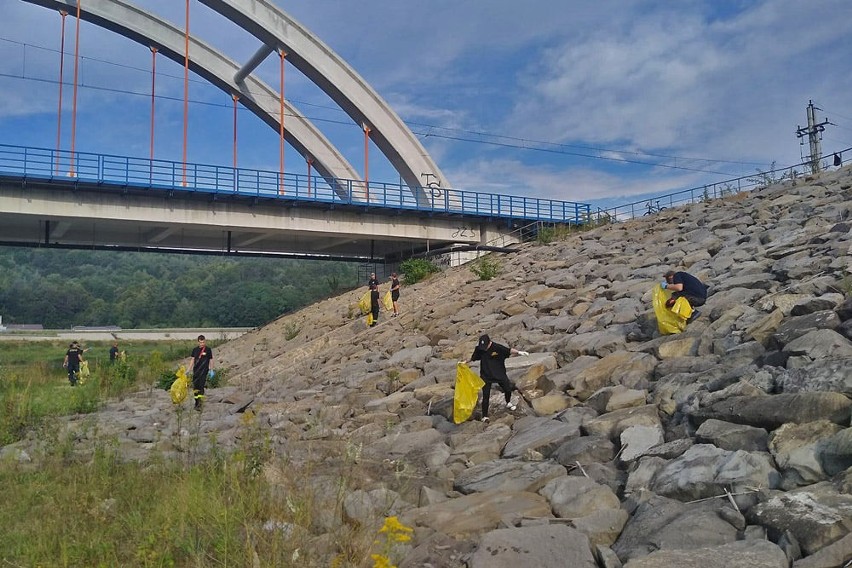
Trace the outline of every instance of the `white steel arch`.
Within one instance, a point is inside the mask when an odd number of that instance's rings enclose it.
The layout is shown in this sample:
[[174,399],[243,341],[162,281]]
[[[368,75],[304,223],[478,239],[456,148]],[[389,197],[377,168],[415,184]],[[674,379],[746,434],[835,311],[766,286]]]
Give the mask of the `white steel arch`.
[[[167,21],[124,0],[87,0],[81,6],[81,19],[85,20],[149,47],[156,47],[161,54],[183,65],[184,61],[184,31]],[[280,104],[279,93],[251,74],[238,84],[233,79],[240,69],[238,64],[210,46],[191,36],[189,52],[190,67],[195,73],[227,93],[238,95],[240,103],[278,131],[279,127]],[[320,130],[285,99],[286,126],[285,133],[286,141],[306,158],[310,156],[314,161],[312,167],[344,198],[349,192],[337,179],[360,179],[360,175]],[[76,0],[22,0],[32,4],[76,14]]]
[[438,180],[439,187],[448,188],[449,184],[437,165],[416,137],[385,101],[341,58],[317,37],[269,0],[198,0],[237,24],[259,39],[267,46],[285,49],[288,61],[325,92],[358,124],[369,126],[371,138],[400,174],[420,202],[426,204],[429,200],[422,186],[427,182],[421,176],[429,174]]

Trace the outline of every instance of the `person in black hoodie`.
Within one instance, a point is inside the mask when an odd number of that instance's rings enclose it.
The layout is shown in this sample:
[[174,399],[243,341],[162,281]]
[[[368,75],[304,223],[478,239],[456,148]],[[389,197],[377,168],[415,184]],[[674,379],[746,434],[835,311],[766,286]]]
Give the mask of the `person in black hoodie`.
[[496,383],[504,393],[506,406],[509,410],[513,411],[517,409],[518,402],[517,398],[512,398],[512,391],[520,391],[517,387],[508,377],[504,361],[512,355],[530,355],[525,351],[520,351],[494,342],[485,334],[480,337],[477,345],[471,357],[471,361],[481,361],[480,374],[485,384],[482,391],[482,400],[481,404],[482,412],[481,421],[489,422],[488,414],[489,410],[491,384]]

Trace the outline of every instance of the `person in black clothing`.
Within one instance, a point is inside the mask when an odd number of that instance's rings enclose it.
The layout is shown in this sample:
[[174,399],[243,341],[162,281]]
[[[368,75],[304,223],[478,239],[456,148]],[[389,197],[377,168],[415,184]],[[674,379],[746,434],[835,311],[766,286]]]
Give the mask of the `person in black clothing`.
[[115,363],[119,353],[118,344],[117,342],[113,342],[113,344],[109,351],[109,355],[110,363]]
[[[686,272],[669,270],[665,275],[665,279],[661,286],[665,289],[674,291],[666,304],[668,308],[672,307],[677,299],[684,296],[689,302],[693,309],[704,304],[707,298],[707,286],[694,276]],[[699,316],[701,312],[694,310],[692,315],[687,321],[689,322]]]
[[76,386],[78,381],[78,375],[80,368],[80,363],[84,360],[83,356],[84,350],[80,347],[78,342],[75,341],[70,344],[63,361],[63,367],[67,368],[69,383],[70,381],[71,386]]
[[390,288],[393,305],[393,318],[399,315],[398,301],[400,294],[400,282],[397,273],[393,272],[391,276],[391,288]]
[[374,286],[377,290],[379,286],[379,282],[376,276],[376,272],[372,272],[368,281],[368,287],[371,291],[372,290]]
[[374,284],[371,280],[370,289],[370,293],[372,320],[370,327],[376,326],[380,312],[379,293],[377,280]]
[[481,403],[482,413],[481,421],[489,422],[488,414],[489,410],[491,385],[496,382],[504,394],[506,407],[513,412],[517,407],[517,399],[512,400],[512,391],[520,391],[508,377],[504,361],[512,355],[530,355],[525,351],[520,351],[491,341],[490,337],[486,334],[480,337],[477,345],[471,357],[471,361],[481,361],[480,371],[481,377],[485,383],[482,392],[482,399]]
[[206,345],[206,340],[204,335],[198,335],[198,346],[194,348],[191,354],[191,360],[189,369],[193,377],[192,381],[194,393],[195,405],[195,409],[200,411],[202,406],[206,384],[208,376],[213,370],[213,352],[211,348]]

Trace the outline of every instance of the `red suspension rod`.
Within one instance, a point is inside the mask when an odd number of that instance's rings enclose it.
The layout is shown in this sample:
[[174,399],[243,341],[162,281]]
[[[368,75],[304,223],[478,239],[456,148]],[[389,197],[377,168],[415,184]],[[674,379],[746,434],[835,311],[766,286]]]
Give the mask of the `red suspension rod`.
[[284,100],[285,78],[285,59],[287,54],[283,49],[279,49],[280,61],[280,91],[279,95],[280,113],[280,152],[280,175],[279,194],[285,193],[284,186],[285,152],[284,148],[285,140],[285,118],[284,114],[285,108]]
[[71,145],[71,162],[69,176],[73,178],[76,174],[74,169],[75,165],[75,151],[76,129],[77,105],[78,78],[79,72],[79,48],[80,26],[80,19],[81,13],[80,0],[77,0],[76,21],[75,56],[74,74],[73,95],[72,122]]
[[59,174],[60,160],[59,155],[61,143],[61,129],[62,113],[64,70],[65,24],[65,20],[68,12],[60,10],[62,30],[61,31],[60,67],[59,72],[58,114],[57,123],[56,148],[56,161],[54,171],[55,176]]
[[182,185],[187,186],[187,142],[188,120],[188,99],[189,77],[189,55],[190,11],[190,0],[186,0],[185,5],[185,40],[184,85],[183,132],[182,178]]

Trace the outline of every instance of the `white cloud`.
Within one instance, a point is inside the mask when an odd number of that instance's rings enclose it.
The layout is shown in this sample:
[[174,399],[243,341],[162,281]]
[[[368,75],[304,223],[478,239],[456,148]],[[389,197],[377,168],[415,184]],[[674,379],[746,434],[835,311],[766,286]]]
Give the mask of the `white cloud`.
[[[662,191],[700,183],[703,176],[688,170],[637,168],[611,160],[661,161],[684,168],[753,173],[754,163],[730,164],[629,154],[634,152],[760,163],[799,161],[795,127],[804,123],[808,98],[822,104],[829,119],[832,111],[852,117],[851,4],[846,0],[760,0],[732,3],[697,0],[663,3],[640,0],[602,0],[595,3],[553,0],[409,3],[387,0],[364,3],[317,0],[297,3],[274,0],[339,54],[407,121],[437,127],[413,126],[429,150],[455,186],[547,196],[570,194],[572,199]],[[84,23],[82,45],[86,54],[140,69],[85,63],[84,82],[146,92],[150,57],[145,47]],[[59,48],[59,17],[55,12],[14,0],[3,1],[0,38]],[[358,128],[315,87],[292,71],[288,76],[288,98],[321,106],[301,106],[305,114],[347,124],[333,124],[352,164],[363,162]],[[192,2],[192,32],[238,61],[245,61],[259,48],[259,41],[198,2]],[[6,78],[1,82],[0,133],[4,116],[48,116],[55,111],[55,86]],[[441,136],[485,140],[475,132],[601,148],[588,152],[607,159],[578,158],[570,148],[560,154],[456,141]],[[56,56],[27,48],[27,76],[55,79]],[[183,26],[183,3],[173,0],[136,0],[139,5]],[[121,117],[121,96],[88,90],[82,100]],[[13,76],[23,62],[16,49],[1,46],[0,71]],[[271,57],[258,71],[267,82],[277,84],[278,65]],[[181,96],[182,81],[162,78],[157,91]],[[219,92],[192,84],[192,97],[218,101]],[[852,139],[852,118],[848,130],[829,127],[825,139]],[[160,72],[182,77],[182,67],[171,62],[157,65]],[[259,139],[253,144],[265,147],[270,142]],[[160,122],[165,133],[170,117]]]

